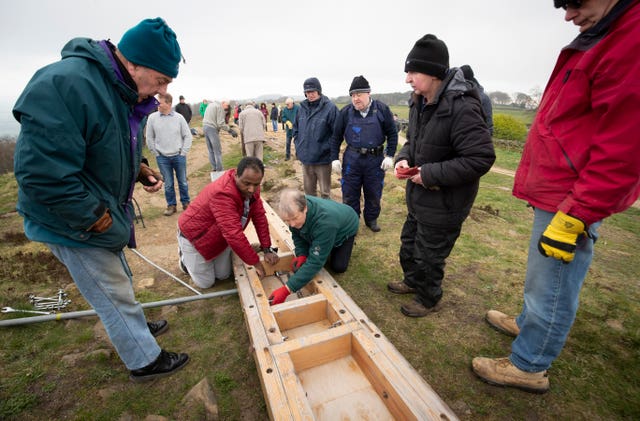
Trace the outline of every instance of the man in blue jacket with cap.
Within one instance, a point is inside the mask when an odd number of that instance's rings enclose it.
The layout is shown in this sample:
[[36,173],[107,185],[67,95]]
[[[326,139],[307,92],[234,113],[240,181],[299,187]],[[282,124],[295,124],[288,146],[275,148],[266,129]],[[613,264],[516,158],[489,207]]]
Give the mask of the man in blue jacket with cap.
[[142,141],[141,131],[147,115],[158,107],[155,94],[165,94],[169,83],[176,77],[182,56],[176,35],[162,18],[144,20],[124,34],[117,47],[107,40],[98,41],[86,38],[73,38],[62,50],[62,59],[37,71],[16,102],[13,113],[22,126],[15,150],[15,175],[19,186],[17,210],[24,218],[25,235],[31,240],[45,243],[51,251],[68,269],[78,289],[95,310],[118,354],[130,372],[132,381],[140,382],[170,375],[184,366],[189,360],[188,354],[168,352],[160,348],[154,337],[168,330],[167,321],[147,323],[140,303],[135,299],[130,271],[123,250],[124,246],[135,247],[132,199],[135,182],[140,181],[150,193],[163,187],[162,177],[141,158]]

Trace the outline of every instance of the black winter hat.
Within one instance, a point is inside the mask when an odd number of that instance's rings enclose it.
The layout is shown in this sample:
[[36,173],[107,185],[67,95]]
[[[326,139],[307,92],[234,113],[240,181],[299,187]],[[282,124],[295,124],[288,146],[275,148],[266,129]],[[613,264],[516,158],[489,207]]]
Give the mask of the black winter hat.
[[306,79],[303,84],[304,93],[305,92],[316,91],[320,93],[322,92],[322,88],[320,83],[318,79],[314,77],[313,77]]
[[368,93],[372,91],[368,82],[364,77],[365,76],[360,75],[355,77],[354,78],[349,89],[349,95],[352,95],[354,93],[362,93],[360,92]]
[[435,35],[427,34],[417,41],[407,57],[405,64],[405,72],[413,71],[422,73],[436,77],[441,80],[445,80],[449,67],[449,56],[447,46],[443,41],[438,39]]

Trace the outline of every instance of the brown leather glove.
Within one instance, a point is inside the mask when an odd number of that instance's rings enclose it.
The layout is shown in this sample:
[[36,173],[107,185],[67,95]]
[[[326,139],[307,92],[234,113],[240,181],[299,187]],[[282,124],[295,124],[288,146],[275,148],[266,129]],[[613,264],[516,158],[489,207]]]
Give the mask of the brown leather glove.
[[102,233],[106,231],[111,227],[113,222],[109,209],[107,209],[103,215],[93,224],[87,229],[87,231],[99,233]]
[[153,176],[157,181],[163,181],[163,178],[160,172],[153,169],[146,164],[141,162],[140,167],[140,171],[136,180],[145,186],[153,186],[158,182],[153,182],[149,180],[149,176]]

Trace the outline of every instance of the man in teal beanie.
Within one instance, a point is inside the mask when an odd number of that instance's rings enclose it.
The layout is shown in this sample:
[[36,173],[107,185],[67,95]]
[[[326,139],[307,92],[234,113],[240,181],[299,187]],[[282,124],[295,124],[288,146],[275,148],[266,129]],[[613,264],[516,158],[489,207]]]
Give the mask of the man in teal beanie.
[[78,289],[95,310],[116,350],[130,372],[132,381],[140,382],[170,375],[184,366],[189,360],[188,354],[168,352],[160,348],[154,337],[168,330],[167,321],[147,322],[141,306],[134,296],[131,274],[123,250],[125,246],[135,247],[132,200],[135,182],[140,181],[148,192],[159,191],[163,185],[161,175],[142,160],[141,130],[148,114],[159,106],[154,95],[166,93],[167,85],[177,76],[181,53],[175,34],[162,18],[144,20],[124,34],[117,48],[108,40],[98,41],[86,38],[74,38],[62,49],[62,59],[37,71],[28,84],[14,106],[13,115],[21,123],[21,131],[16,144],[14,169],[19,188],[17,209],[24,219],[25,234],[30,240],[44,243],[67,268]]

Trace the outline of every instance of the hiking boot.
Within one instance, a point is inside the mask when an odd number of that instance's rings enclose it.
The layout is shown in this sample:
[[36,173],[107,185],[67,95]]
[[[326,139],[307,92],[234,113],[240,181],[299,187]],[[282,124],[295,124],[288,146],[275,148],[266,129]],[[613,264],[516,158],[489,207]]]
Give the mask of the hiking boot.
[[169,205],[165,210],[163,213],[164,216],[170,216],[176,213],[177,212],[176,205]]
[[387,285],[388,290],[393,293],[398,294],[412,294],[416,293],[416,289],[409,286],[403,281],[398,281],[400,282],[389,282]]
[[152,322],[147,322],[147,324],[151,333],[154,337],[158,337],[164,333],[168,330],[169,326],[168,322],[165,320],[160,320]]
[[183,212],[185,210],[187,210],[187,209],[190,204],[190,202],[184,202],[186,203],[182,203]]
[[531,373],[523,371],[512,364],[509,358],[500,358],[494,359],[481,357],[477,357],[472,360],[472,369],[477,376],[484,381],[492,385],[514,387],[532,393],[546,393],[549,389],[549,381],[546,370],[541,372]]
[[185,353],[179,353],[181,354],[161,350],[160,354],[154,362],[143,368],[130,371],[130,379],[133,381],[138,383],[150,381],[154,379],[169,376],[182,368],[189,362],[189,356]]
[[409,303],[401,306],[401,311],[403,315],[410,317],[423,317],[430,313],[436,311],[436,306],[431,307],[429,308],[414,300]]
[[374,232],[378,232],[382,230],[381,229],[377,224],[377,220],[373,219],[375,220],[367,221],[365,221],[365,225]]
[[499,311],[494,310],[490,310],[485,314],[485,319],[490,326],[502,333],[509,336],[515,337],[519,335],[520,330],[513,316],[509,316]]

